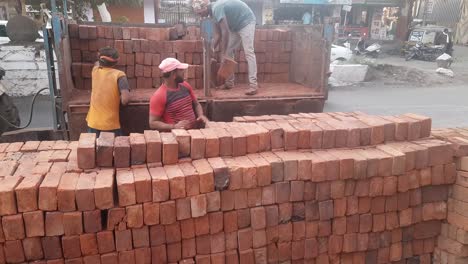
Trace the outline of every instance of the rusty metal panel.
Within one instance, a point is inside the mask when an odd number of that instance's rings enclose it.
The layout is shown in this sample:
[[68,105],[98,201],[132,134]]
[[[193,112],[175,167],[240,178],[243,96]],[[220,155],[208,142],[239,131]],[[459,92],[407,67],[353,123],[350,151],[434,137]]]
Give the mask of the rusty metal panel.
[[[454,29],[460,18],[462,8],[461,8],[463,0],[433,0],[434,2],[432,13],[426,14],[426,21],[430,22],[434,22],[438,25],[449,27]],[[424,18],[424,12],[426,9],[424,6],[427,1],[423,1],[420,6],[417,18],[422,19]]]

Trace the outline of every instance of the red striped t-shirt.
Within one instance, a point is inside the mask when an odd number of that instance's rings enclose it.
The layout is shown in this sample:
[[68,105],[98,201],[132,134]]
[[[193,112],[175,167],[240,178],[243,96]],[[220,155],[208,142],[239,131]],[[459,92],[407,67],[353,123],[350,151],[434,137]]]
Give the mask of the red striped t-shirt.
[[182,120],[186,120],[191,122],[195,122],[196,116],[193,105],[196,100],[196,97],[191,86],[186,82],[182,82],[177,89],[168,88],[166,85],[162,84],[152,96],[150,102],[150,115],[161,117],[165,123],[171,124],[175,124]]

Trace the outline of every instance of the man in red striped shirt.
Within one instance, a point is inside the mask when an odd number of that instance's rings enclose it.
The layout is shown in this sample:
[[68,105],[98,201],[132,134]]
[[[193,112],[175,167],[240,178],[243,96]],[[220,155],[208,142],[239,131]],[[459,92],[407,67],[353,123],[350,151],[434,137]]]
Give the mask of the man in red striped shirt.
[[184,81],[184,72],[190,65],[182,63],[176,59],[172,58],[167,58],[160,63],[159,67],[163,74],[164,83],[158,88],[151,98],[150,103],[149,126],[153,129],[160,131],[170,131],[173,129],[188,129],[204,127],[208,120],[203,114],[203,110],[194,93],[190,84]]

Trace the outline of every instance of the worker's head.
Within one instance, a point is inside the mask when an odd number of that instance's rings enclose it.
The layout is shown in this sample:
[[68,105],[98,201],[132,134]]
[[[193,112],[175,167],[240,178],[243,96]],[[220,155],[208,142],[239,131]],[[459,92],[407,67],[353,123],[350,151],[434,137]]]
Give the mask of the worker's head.
[[98,53],[99,63],[102,66],[107,67],[111,67],[115,66],[118,62],[119,58],[119,54],[117,50],[115,48],[109,47],[103,47],[105,48],[101,48]]
[[185,70],[189,67],[189,65],[181,62],[174,58],[168,58],[164,60],[163,60],[159,66],[159,68],[161,71],[166,82],[167,81],[174,81],[174,83],[178,84],[184,82],[184,74]]
[[0,68],[0,80],[2,80],[6,73],[6,72],[1,66]]
[[210,1],[208,0],[192,0],[192,6],[195,13],[203,17],[205,17],[209,15],[210,5]]
[[446,34],[450,33],[448,32],[450,31],[446,28],[442,31]]

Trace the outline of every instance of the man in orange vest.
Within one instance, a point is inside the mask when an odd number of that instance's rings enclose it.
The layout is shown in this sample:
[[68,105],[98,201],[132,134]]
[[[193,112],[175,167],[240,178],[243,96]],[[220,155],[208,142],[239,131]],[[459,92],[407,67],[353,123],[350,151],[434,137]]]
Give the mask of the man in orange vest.
[[90,106],[88,114],[86,119],[89,133],[96,133],[98,137],[101,132],[113,132],[117,136],[122,135],[119,110],[120,110],[120,103],[124,106],[128,104],[130,99],[129,84],[125,73],[114,68],[118,61],[119,57],[118,51],[110,47],[106,47],[99,50],[99,59],[92,71],[92,86]]

